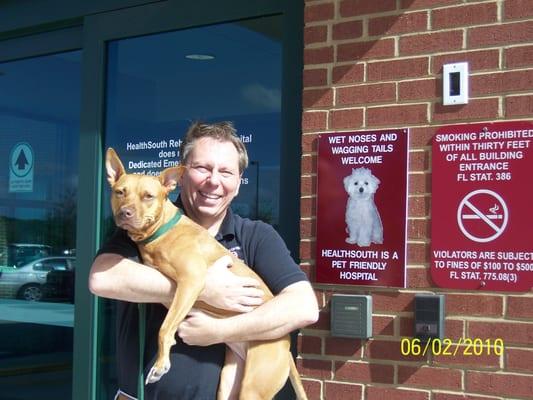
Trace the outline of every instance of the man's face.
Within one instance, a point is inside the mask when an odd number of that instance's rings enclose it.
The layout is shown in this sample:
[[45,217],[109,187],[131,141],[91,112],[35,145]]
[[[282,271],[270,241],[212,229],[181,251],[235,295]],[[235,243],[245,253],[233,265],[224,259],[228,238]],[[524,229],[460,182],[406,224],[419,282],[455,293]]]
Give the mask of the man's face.
[[190,217],[205,228],[209,228],[214,224],[221,222],[225,215],[226,211],[234,197],[238,194],[240,184],[239,159],[238,153],[234,145],[230,142],[223,142],[210,138],[205,137],[196,141],[193,149],[189,154],[186,164],[188,168],[181,179],[181,196],[185,209]]

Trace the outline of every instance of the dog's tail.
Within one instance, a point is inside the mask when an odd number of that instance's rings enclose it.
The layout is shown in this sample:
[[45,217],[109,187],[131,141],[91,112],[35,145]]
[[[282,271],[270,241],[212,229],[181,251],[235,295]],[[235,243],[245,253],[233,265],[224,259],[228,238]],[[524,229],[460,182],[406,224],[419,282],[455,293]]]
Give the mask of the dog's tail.
[[308,400],[307,396],[304,389],[300,376],[295,364],[293,357],[289,357],[290,361],[290,366],[289,377],[297,398],[299,400]]

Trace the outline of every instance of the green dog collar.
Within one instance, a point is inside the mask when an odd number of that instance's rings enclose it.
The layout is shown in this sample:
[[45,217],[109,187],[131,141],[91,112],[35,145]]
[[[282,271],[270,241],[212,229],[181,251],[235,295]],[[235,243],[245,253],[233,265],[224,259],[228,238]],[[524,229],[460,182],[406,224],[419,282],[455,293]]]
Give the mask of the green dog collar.
[[147,238],[137,243],[144,245],[150,243],[166,233],[178,223],[182,215],[182,214],[179,209],[178,209],[176,213],[173,218],[172,218],[158,229],[154,233],[154,234]]

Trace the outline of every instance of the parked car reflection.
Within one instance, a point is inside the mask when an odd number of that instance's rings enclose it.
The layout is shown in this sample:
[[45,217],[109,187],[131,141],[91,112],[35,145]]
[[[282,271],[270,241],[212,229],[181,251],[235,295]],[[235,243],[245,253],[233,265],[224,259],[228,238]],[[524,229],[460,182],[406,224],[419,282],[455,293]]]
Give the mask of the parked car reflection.
[[41,301],[46,298],[53,298],[65,295],[59,292],[65,289],[54,284],[47,284],[47,277],[50,272],[54,271],[63,272],[65,276],[73,276],[75,259],[74,257],[56,256],[58,257],[51,257],[39,258],[19,267],[1,267],[0,272],[0,297],[23,299],[29,301]]

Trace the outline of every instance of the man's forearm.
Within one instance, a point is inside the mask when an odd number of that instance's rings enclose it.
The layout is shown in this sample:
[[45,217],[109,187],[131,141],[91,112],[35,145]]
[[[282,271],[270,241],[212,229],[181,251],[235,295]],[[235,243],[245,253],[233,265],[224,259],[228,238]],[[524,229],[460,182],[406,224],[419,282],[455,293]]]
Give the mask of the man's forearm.
[[94,294],[103,297],[133,302],[152,303],[168,303],[172,300],[176,287],[175,283],[155,269],[133,261],[116,254],[102,254],[94,260],[89,276],[89,289]]
[[262,305],[250,313],[237,315],[220,321],[220,338],[216,341],[225,342],[237,342],[255,340],[268,340],[280,338],[296,329],[304,327],[315,322],[318,318],[318,308],[314,291],[308,282],[299,282],[291,285],[271,300]]

